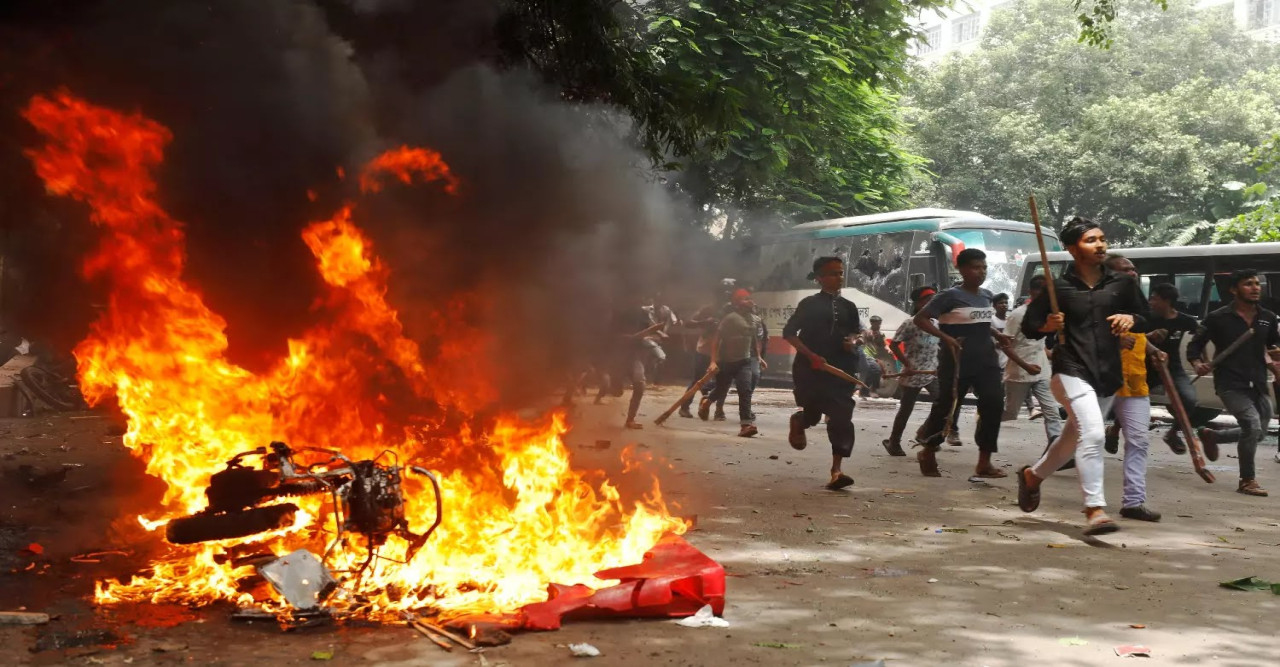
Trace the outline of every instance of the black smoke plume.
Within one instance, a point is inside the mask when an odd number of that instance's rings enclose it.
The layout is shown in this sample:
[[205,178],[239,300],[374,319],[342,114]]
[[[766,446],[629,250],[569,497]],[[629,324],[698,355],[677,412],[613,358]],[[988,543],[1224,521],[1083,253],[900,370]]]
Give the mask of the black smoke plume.
[[202,289],[210,306],[228,319],[233,359],[251,367],[282,354],[285,340],[309,326],[318,278],[298,231],[310,221],[329,218],[338,202],[354,195],[354,179],[339,179],[382,150],[403,144],[438,149],[464,184],[456,198],[429,188],[391,190],[361,203],[360,218],[393,271],[393,297],[413,334],[415,317],[457,290],[476,290],[490,300],[482,324],[497,336],[488,353],[504,368],[500,383],[511,401],[524,400],[559,383],[599,339],[612,302],[658,287],[710,285],[713,271],[704,235],[687,231],[688,214],[649,173],[646,160],[629,145],[627,117],[616,109],[562,103],[557,92],[503,58],[494,35],[502,4],[482,1],[409,2],[398,0],[173,0],[42,2],[11,2],[0,10],[0,219],[4,232],[5,277],[0,306],[9,324],[67,350],[84,334],[100,295],[79,282],[77,260],[93,242],[93,232],[77,205],[47,197],[20,151],[39,140],[17,113],[32,95],[63,86],[97,104],[144,113],[174,131],[159,184],[166,208],[188,226],[190,281]]

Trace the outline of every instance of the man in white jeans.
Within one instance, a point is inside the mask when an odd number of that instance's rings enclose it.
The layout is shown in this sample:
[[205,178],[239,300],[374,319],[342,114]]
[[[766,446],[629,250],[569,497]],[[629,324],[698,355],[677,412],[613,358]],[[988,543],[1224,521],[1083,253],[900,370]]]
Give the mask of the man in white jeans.
[[1105,437],[1104,417],[1123,381],[1118,337],[1136,327],[1145,332],[1148,305],[1135,278],[1104,267],[1107,250],[1106,236],[1094,221],[1077,217],[1068,222],[1058,237],[1075,260],[1054,281],[1060,313],[1051,313],[1047,292],[1028,306],[1021,329],[1030,339],[1063,332],[1054,352],[1051,386],[1056,398],[1066,409],[1069,416],[1062,433],[1034,466],[1024,466],[1019,472],[1019,508],[1028,513],[1039,507],[1041,483],[1074,456],[1084,498],[1087,536],[1119,531],[1119,526],[1105,512],[1102,450]]
[[1059,414],[1059,406],[1054,398],[1050,385],[1050,366],[1043,339],[1028,338],[1020,329],[1029,303],[1039,297],[1044,290],[1045,278],[1039,274],[1032,278],[1029,287],[1030,300],[1008,314],[1005,332],[1012,337],[1013,352],[1029,364],[1040,369],[1038,374],[1032,374],[1018,364],[1007,364],[1004,369],[1004,379],[1006,384],[1005,405],[1002,421],[1015,421],[1021,408],[1028,396],[1034,396],[1042,411],[1047,442],[1051,442],[1062,433],[1062,421]]

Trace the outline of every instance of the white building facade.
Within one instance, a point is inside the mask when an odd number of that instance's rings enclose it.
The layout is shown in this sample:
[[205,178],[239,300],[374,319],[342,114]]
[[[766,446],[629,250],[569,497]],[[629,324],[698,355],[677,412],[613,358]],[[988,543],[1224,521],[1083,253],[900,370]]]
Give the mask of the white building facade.
[[[925,13],[919,19],[924,38],[913,45],[912,52],[920,60],[926,63],[935,62],[952,53],[968,53],[978,47],[982,33],[990,19],[992,12],[1012,3],[1015,0],[958,0],[953,8]],[[1202,0],[1195,5],[1200,9],[1230,5],[1237,25],[1255,38],[1280,41],[1280,0]]]

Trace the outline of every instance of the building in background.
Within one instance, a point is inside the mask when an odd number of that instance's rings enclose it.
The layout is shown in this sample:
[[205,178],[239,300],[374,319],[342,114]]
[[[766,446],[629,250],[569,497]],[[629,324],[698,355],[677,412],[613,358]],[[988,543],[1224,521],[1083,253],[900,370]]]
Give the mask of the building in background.
[[[1015,0],[958,0],[952,8],[927,12],[919,18],[924,38],[913,45],[912,52],[922,63],[931,64],[952,53],[968,53],[977,48],[981,41],[981,36],[993,13],[1012,4]],[[1280,0],[1201,0],[1195,5],[1199,9],[1229,6],[1238,26],[1257,39],[1280,41]]]

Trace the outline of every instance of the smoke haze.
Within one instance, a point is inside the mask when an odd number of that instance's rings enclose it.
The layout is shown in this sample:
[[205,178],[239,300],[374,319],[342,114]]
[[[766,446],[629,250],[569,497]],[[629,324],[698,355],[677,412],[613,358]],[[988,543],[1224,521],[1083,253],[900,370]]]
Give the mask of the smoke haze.
[[597,340],[612,298],[674,284],[709,284],[698,237],[684,230],[687,212],[647,175],[645,159],[629,145],[627,119],[612,109],[564,104],[525,71],[494,69],[492,27],[500,8],[493,2],[410,3],[401,0],[149,1],[138,2],[17,2],[0,13],[0,133],[0,201],[0,221],[6,229],[5,310],[18,325],[67,349],[84,334],[96,298],[77,278],[78,259],[94,240],[82,208],[44,196],[21,151],[38,140],[17,114],[31,95],[62,86],[98,105],[143,112],[174,133],[159,180],[165,206],[188,225],[189,281],[204,291],[209,305],[228,319],[233,359],[251,367],[281,356],[285,339],[309,325],[318,282],[313,260],[297,234],[307,222],[329,218],[340,201],[355,196],[354,178],[339,179],[382,150],[405,143],[438,150],[463,183],[456,198],[433,188],[394,188],[361,200],[356,216],[392,270],[392,297],[410,331],[448,295],[470,290],[483,296],[481,307],[463,314],[495,334],[490,354],[503,370],[498,382],[509,401],[522,401],[562,380],[568,359]]

